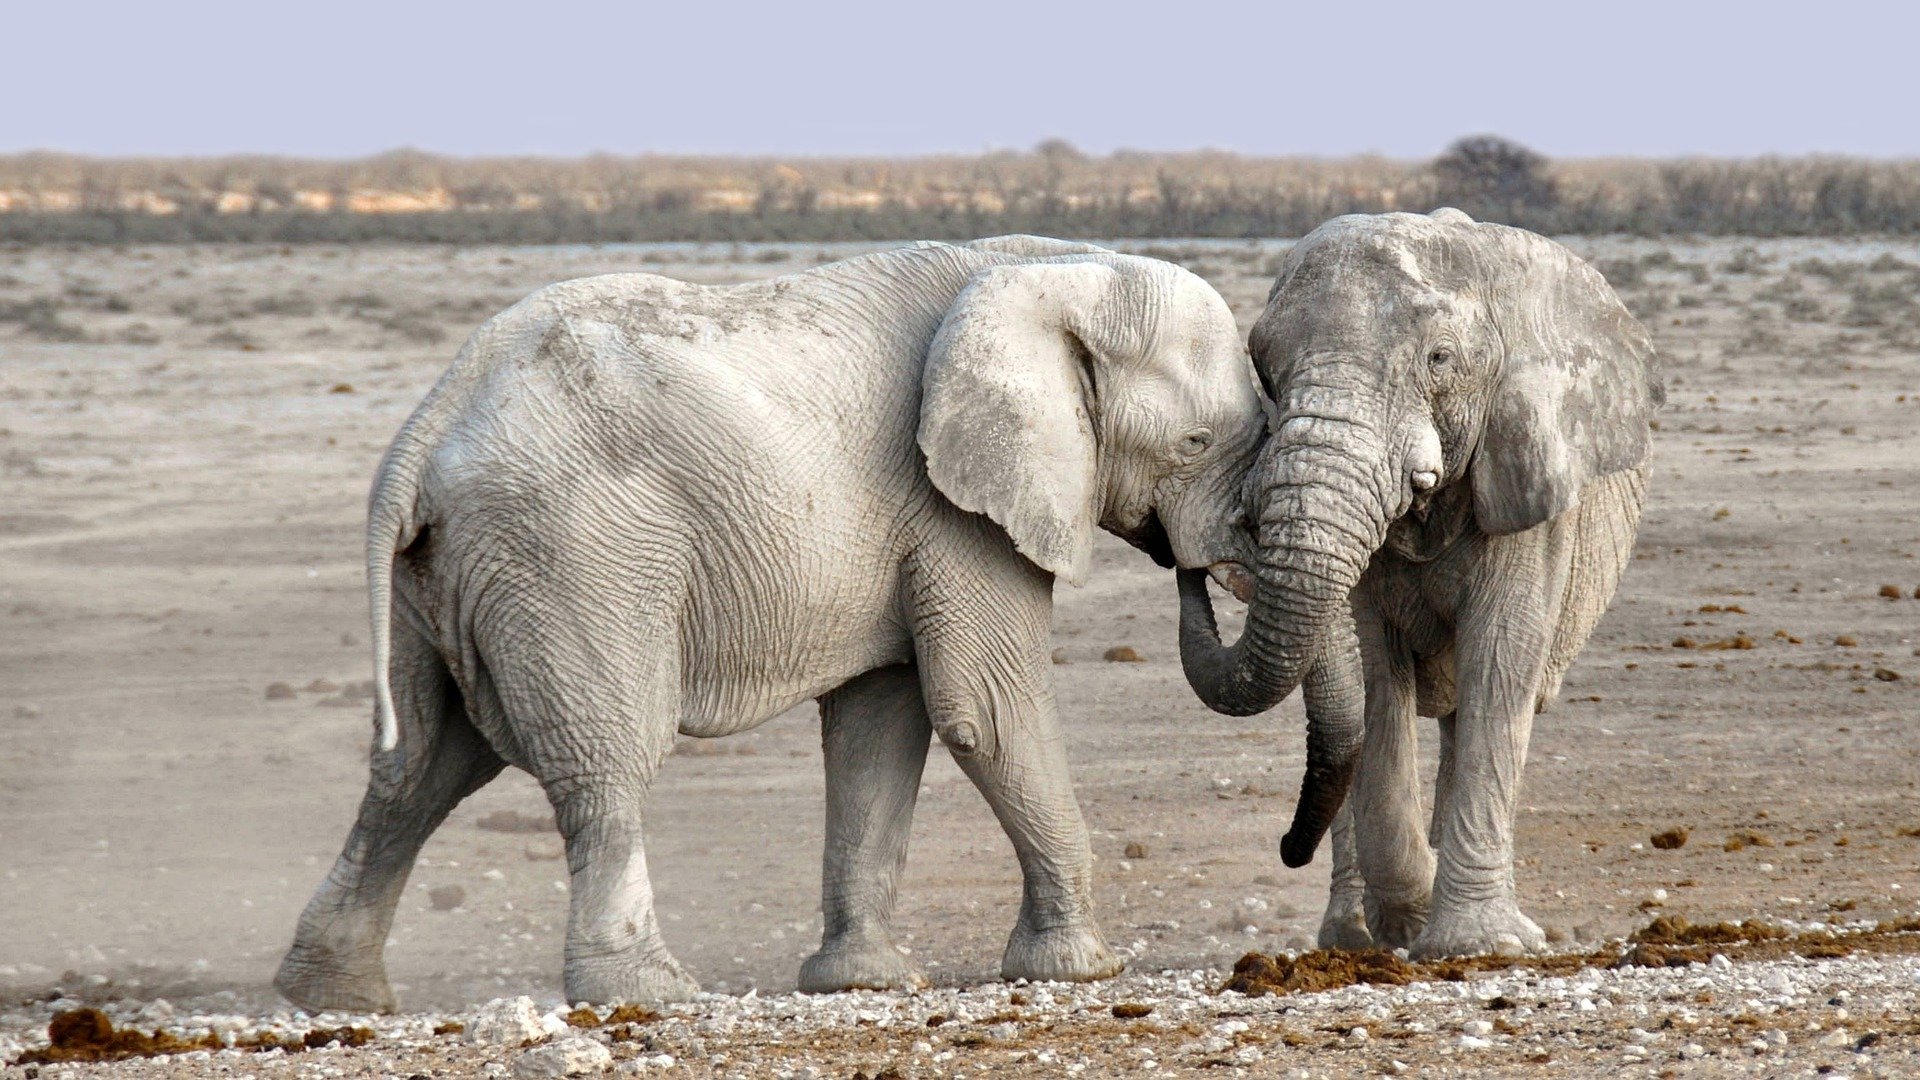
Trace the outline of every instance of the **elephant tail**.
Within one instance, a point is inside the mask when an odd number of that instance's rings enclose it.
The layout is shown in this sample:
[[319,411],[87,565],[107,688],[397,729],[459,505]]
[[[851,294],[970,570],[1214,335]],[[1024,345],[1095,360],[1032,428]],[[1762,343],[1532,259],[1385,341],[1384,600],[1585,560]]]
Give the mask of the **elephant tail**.
[[425,524],[421,506],[421,482],[428,450],[409,424],[383,458],[370,495],[366,554],[370,601],[371,637],[374,666],[376,746],[382,753],[396,749],[398,740],[398,726],[390,682],[393,561],[396,555],[414,543]]

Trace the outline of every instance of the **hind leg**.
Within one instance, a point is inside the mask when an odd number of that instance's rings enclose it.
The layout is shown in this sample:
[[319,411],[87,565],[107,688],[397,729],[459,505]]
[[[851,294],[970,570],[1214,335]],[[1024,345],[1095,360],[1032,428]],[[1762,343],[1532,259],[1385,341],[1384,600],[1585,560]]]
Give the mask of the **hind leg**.
[[[700,988],[668,951],[657,923],[644,846],[644,803],[654,774],[672,748],[680,717],[678,627],[667,621],[629,614],[635,607],[612,598],[555,597],[549,585],[537,612],[501,613],[480,649],[520,755],[515,761],[532,773],[546,792],[565,841],[570,878],[570,906],[564,958],[564,988],[567,1001],[654,1003],[685,1000]],[[645,636],[635,635],[635,625],[649,627]]]
[[1351,800],[1336,813],[1330,832],[1332,863],[1329,899],[1318,933],[1317,944],[1321,949],[1369,949],[1375,942],[1367,924],[1364,904],[1366,882],[1360,870],[1355,842]]
[[826,763],[827,824],[823,872],[823,939],[821,949],[803,963],[798,984],[802,991],[823,992],[858,988],[888,989],[926,986],[926,978],[895,946],[891,927],[897,883],[906,858],[911,823],[931,735],[916,668],[902,664],[867,673],[821,699],[822,734]]
[[460,800],[492,779],[505,764],[467,719],[458,691],[433,645],[397,613],[393,619],[394,651],[389,675],[401,734],[397,751],[374,754],[370,782],[346,845],[329,874],[301,914],[293,944],[277,971],[273,984],[289,1000],[306,1010],[391,1011],[397,1006],[384,969],[383,951],[393,917],[417,853],[430,835]]

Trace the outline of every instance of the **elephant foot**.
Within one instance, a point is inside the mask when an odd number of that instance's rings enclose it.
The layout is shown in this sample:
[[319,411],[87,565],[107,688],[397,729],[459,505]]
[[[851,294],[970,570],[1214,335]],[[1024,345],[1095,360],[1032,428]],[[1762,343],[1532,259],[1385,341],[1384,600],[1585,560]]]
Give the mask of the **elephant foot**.
[[282,961],[273,980],[274,988],[293,1004],[310,1013],[333,1011],[356,1013],[390,1013],[397,1010],[397,1002],[379,958],[353,961],[329,950],[296,945]]
[[1097,927],[1090,920],[1044,931],[1034,931],[1021,924],[1014,929],[1003,957],[1001,973],[1005,980],[1084,982],[1114,977],[1124,971],[1124,965],[1111,951]]
[[1546,938],[1539,926],[1521,912],[1511,898],[1478,903],[1466,908],[1441,908],[1433,912],[1424,929],[1410,947],[1410,955],[1417,960],[1488,954],[1509,955],[1542,952],[1546,947]]
[[823,944],[820,950],[803,961],[797,986],[801,992],[824,993],[859,989],[874,990],[900,990],[925,988],[929,981],[889,940],[843,940]]
[[701,991],[699,985],[670,954],[660,950],[652,953],[620,954],[590,958],[570,958],[565,962],[564,987],[567,1001],[600,1004],[628,1003],[649,1005],[689,1000]]
[[1376,946],[1384,949],[1411,948],[1420,937],[1429,921],[1430,893],[1409,897],[1387,897],[1369,889],[1364,902],[1364,918],[1369,932]]
[[1322,949],[1365,950],[1374,948],[1374,939],[1368,927],[1364,909],[1357,897],[1351,900],[1339,898],[1330,901],[1318,931],[1317,946]]

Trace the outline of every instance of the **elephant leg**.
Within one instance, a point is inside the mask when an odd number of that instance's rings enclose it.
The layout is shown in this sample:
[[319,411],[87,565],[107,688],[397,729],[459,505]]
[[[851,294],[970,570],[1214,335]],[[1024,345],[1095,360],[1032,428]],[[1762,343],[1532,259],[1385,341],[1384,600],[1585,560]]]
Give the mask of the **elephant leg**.
[[1418,937],[1426,921],[1434,876],[1434,861],[1421,812],[1414,674],[1410,656],[1391,631],[1377,625],[1361,629],[1367,681],[1365,736],[1351,796],[1357,859],[1364,885],[1366,923],[1375,944],[1387,948],[1407,947]]
[[1318,934],[1317,945],[1324,949],[1369,949],[1375,944],[1368,928],[1364,906],[1365,880],[1360,870],[1354,835],[1352,805],[1350,799],[1337,813],[1331,826],[1332,878],[1328,903]]
[[[627,614],[640,606],[576,596],[555,602],[549,592],[539,611],[505,614],[481,650],[528,769],[545,789],[565,844],[570,880],[570,903],[564,958],[565,1001],[653,1003],[686,1000],[700,989],[666,947],[656,917],[644,846],[644,804],[653,776],[672,749],[680,718],[678,626],[669,619]],[[645,638],[635,634],[635,625],[649,628]]]
[[823,938],[820,949],[802,964],[798,987],[804,991],[917,988],[928,984],[924,976],[896,947],[891,927],[898,880],[906,861],[910,828],[931,734],[917,670],[903,664],[869,672],[820,699],[825,760],[827,809],[822,888]]
[[1438,864],[1430,918],[1411,950],[1417,958],[1543,950],[1545,935],[1518,907],[1513,876],[1513,826],[1521,777],[1549,640],[1543,598],[1547,584],[1536,561],[1509,557],[1496,573],[1487,573],[1488,587],[1469,596],[1457,619],[1459,694],[1444,802],[1437,800]]
[[460,800],[495,777],[505,765],[467,718],[458,690],[433,644],[396,614],[389,678],[400,734],[397,750],[374,755],[369,785],[343,851],[299,919],[294,942],[277,971],[273,984],[288,1000],[309,1011],[391,1011],[397,1006],[384,969],[383,951],[396,909],[417,854],[426,840]]
[[983,540],[999,557],[946,574],[930,573],[915,613],[915,645],[932,728],[990,805],[1016,851],[1023,875],[1023,896],[1019,917],[1002,958],[1002,977],[1010,980],[1087,981],[1115,976],[1124,968],[1109,948],[1093,916],[1091,904],[1092,860],[1088,833],[1069,776],[1064,741],[1057,722],[1048,649],[1052,579],[1016,554],[1002,537]]
[[1439,734],[1438,765],[1436,773],[1434,800],[1428,834],[1429,846],[1436,851],[1440,849],[1443,814],[1443,808],[1449,804],[1452,796],[1455,744],[1456,714],[1450,711],[1437,720]]

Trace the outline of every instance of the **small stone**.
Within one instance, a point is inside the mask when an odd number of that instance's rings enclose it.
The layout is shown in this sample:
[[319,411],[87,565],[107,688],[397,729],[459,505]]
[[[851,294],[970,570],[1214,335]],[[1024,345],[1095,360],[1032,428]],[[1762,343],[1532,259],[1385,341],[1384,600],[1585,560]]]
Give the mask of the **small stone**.
[[296,692],[290,684],[283,682],[275,682],[268,685],[265,691],[265,698],[269,701],[278,701],[291,700],[296,697]]
[[1895,670],[1883,667],[1875,668],[1874,675],[1874,679],[1885,682],[1893,682],[1901,680],[1902,675]]
[[1709,961],[1709,966],[1714,969],[1723,971],[1731,969],[1733,965],[1729,958],[1724,955],[1719,953],[1714,953]]
[[612,1065],[612,1053],[606,1046],[592,1039],[577,1036],[562,1039],[527,1050],[515,1059],[512,1070],[515,1077],[533,1078],[578,1076],[604,1071]]
[[449,884],[432,888],[428,894],[432,909],[438,911],[450,911],[459,908],[465,901],[466,893],[463,887],[457,884]]
[[1494,1028],[1491,1022],[1484,1020],[1474,1020],[1468,1022],[1461,1027],[1464,1034],[1484,1037],[1492,1034]]
[[340,688],[338,684],[324,678],[316,678],[303,688],[306,692],[313,693],[329,694],[338,692]]
[[1066,665],[1071,663],[1065,648],[1057,648],[1051,651],[1051,662],[1056,665]]
[[1492,1041],[1486,1038],[1463,1034],[1460,1038],[1458,1044],[1460,1048],[1472,1050],[1489,1048],[1493,1045]]
[[1149,853],[1147,845],[1137,841],[1126,843],[1123,854],[1127,859],[1136,860],[1147,858]]
[[1900,599],[1903,595],[1903,591],[1900,586],[1892,584],[1884,584],[1879,587],[1878,594],[1881,597],[1891,599]]
[[1137,663],[1144,662],[1145,657],[1132,646],[1121,645],[1109,648],[1103,654],[1103,659],[1110,662],[1129,663]]
[[1858,638],[1850,634],[1840,634],[1835,637],[1834,641],[1834,645],[1841,647],[1856,647],[1859,643]]
[[524,1043],[545,1041],[547,1034],[538,1011],[530,996],[491,1000],[464,1019],[466,1042],[480,1045],[519,1046]]
[[1137,1019],[1146,1017],[1153,1012],[1153,1007],[1142,1003],[1119,1003],[1112,1006],[1111,1013],[1115,1018],[1124,1019]]

